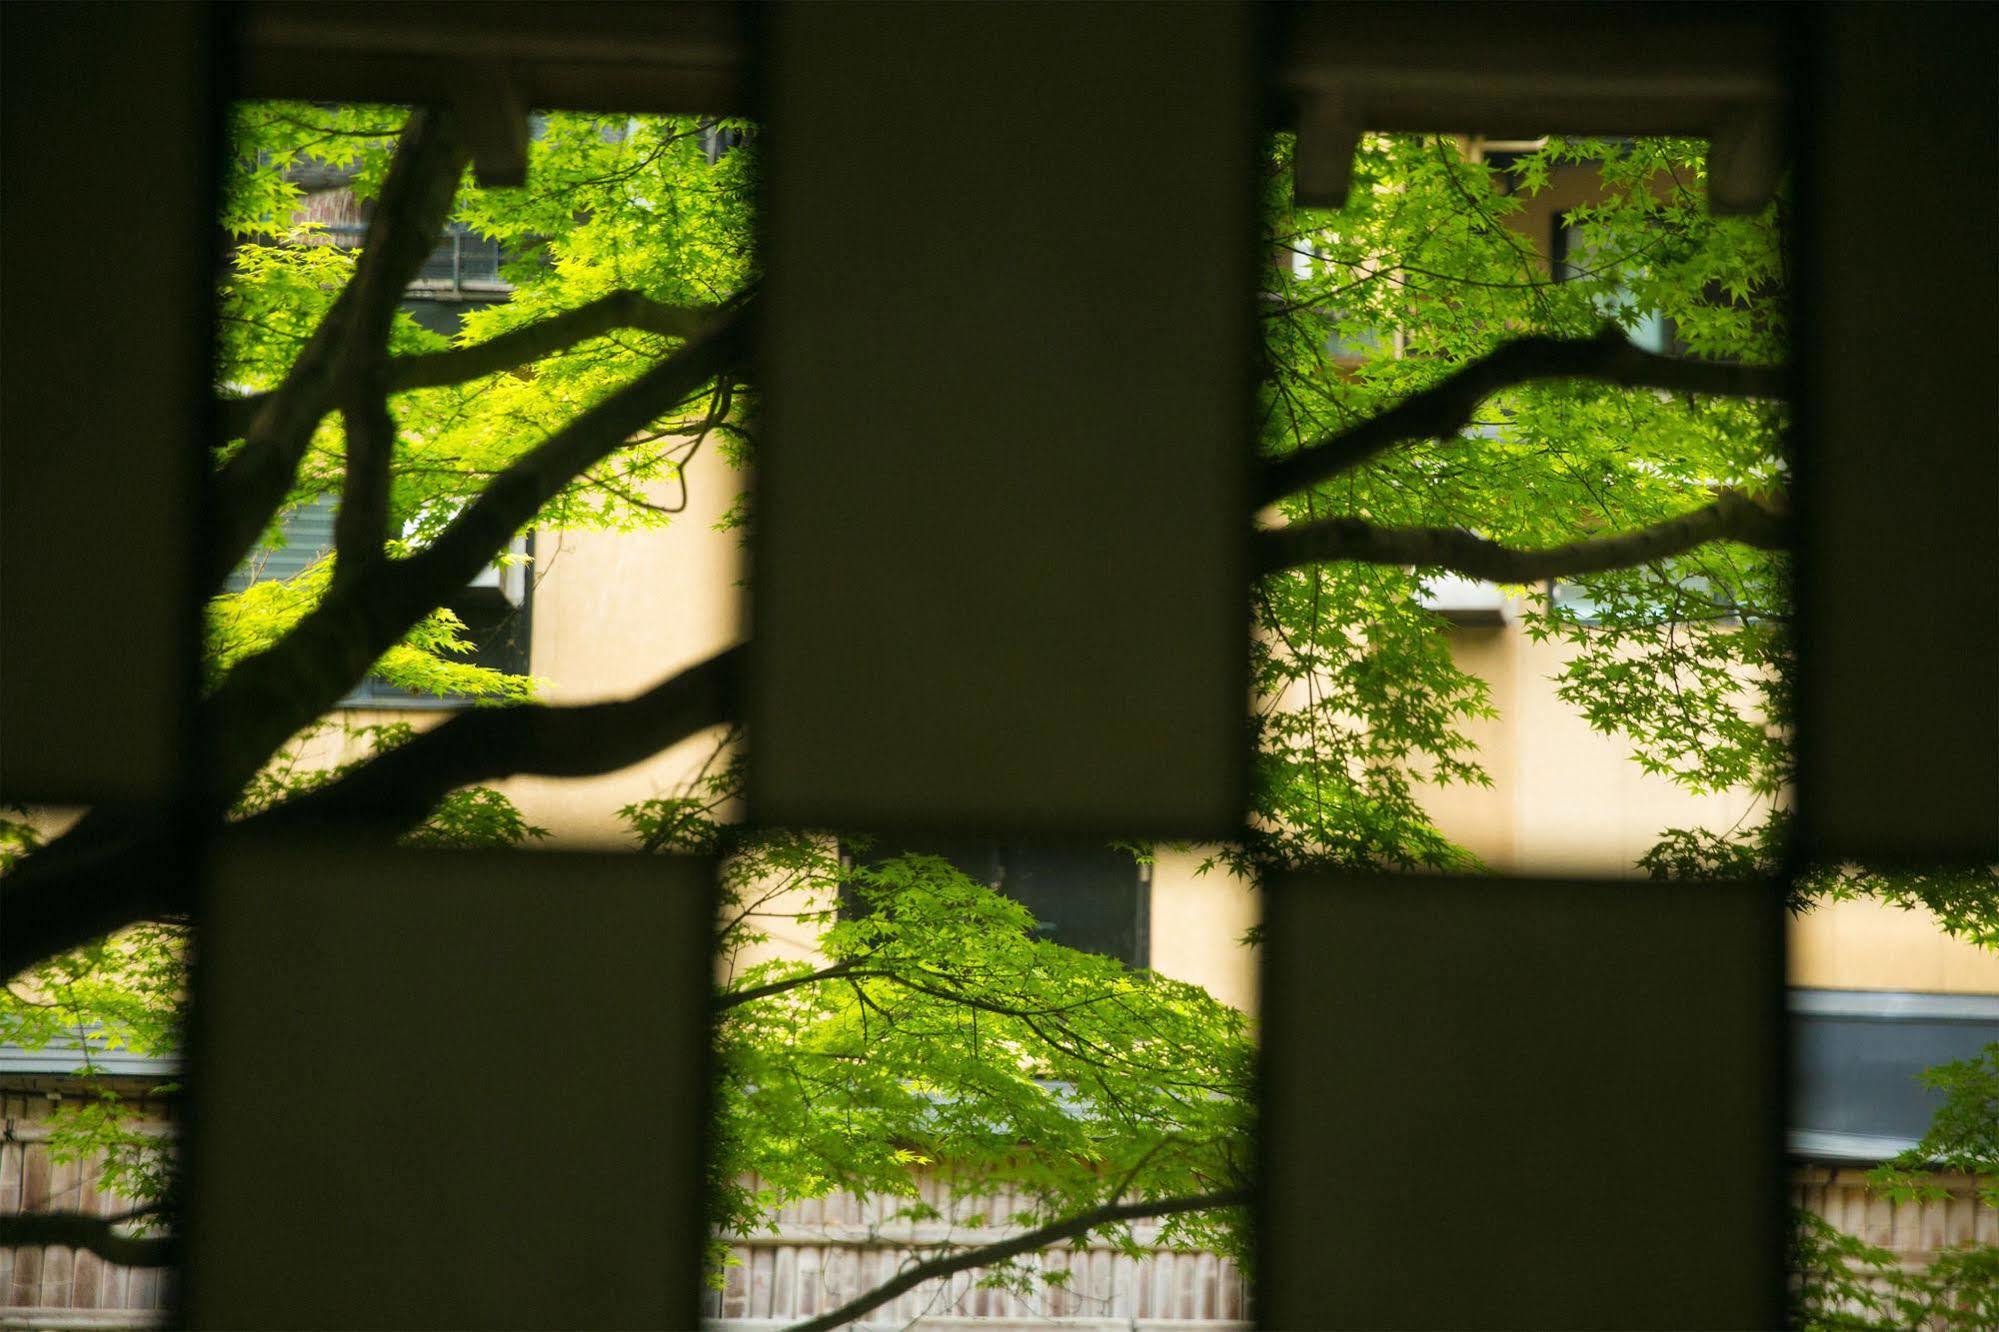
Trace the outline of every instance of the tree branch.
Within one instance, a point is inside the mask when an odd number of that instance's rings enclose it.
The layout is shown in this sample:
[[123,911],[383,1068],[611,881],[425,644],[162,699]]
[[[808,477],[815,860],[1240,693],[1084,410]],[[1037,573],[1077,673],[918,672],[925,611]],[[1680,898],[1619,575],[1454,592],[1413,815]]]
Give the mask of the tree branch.
[[520,774],[577,778],[618,770],[735,717],[745,649],[739,644],[668,678],[643,693],[622,701],[561,707],[530,705],[467,711],[368,762],[342,778],[235,826],[242,829],[293,828],[310,823],[366,821],[372,832],[398,833],[419,823],[446,794],[461,787]]
[[395,422],[388,408],[381,364],[353,367],[340,391],[346,453],[344,479],[334,524],[335,544],[334,583],[349,581],[384,558],[383,546],[387,533],[390,472],[396,435]]
[[165,819],[92,810],[64,833],[21,861],[0,882],[0,977],[13,977],[40,960],[96,940],[132,922],[186,910],[190,856],[185,835],[177,836]]
[[[598,336],[621,329],[634,329],[681,340],[699,335],[721,307],[681,307],[655,302],[635,291],[621,289],[585,305],[509,331],[482,342],[438,352],[396,357],[388,361],[387,388],[390,393],[452,385],[523,367]],[[282,389],[217,401],[221,439],[242,438],[256,417]]]
[[831,1332],[925,1282],[970,1269],[990,1266],[1114,1223],[1246,1204],[1250,1199],[1248,1190],[1229,1190],[1208,1194],[1108,1204],[999,1242],[941,1256],[903,1270],[897,1276],[833,1310],[787,1328],[785,1332]]
[[1416,439],[1449,437],[1464,427],[1482,401],[1501,389],[1531,381],[1562,378],[1586,378],[1621,386],[1739,397],[1780,398],[1786,392],[1786,372],[1780,367],[1734,365],[1658,355],[1638,348],[1613,329],[1593,340],[1532,336],[1514,340],[1377,416],[1266,465],[1253,493],[1257,509],[1363,464],[1395,444]]
[[202,722],[211,741],[211,799],[218,814],[286,739],[327,710],[420,619],[473,579],[563,487],[727,369],[747,352],[751,305],[739,301],[667,359],[563,427],[495,478],[428,548],[410,558],[373,565],[364,576],[335,587],[279,644],[239,663],[202,706]]
[[[445,794],[462,786],[516,774],[586,776],[621,768],[735,716],[744,648],[734,647],[621,702],[565,707],[529,706],[468,711],[361,766],[333,783],[230,827],[225,836],[328,822],[373,821],[373,829],[387,836],[418,824]],[[163,819],[144,824],[93,810],[71,830],[18,865],[0,883],[0,978],[16,975],[37,961],[101,937],[136,920],[187,913],[193,906],[183,846]]]
[[173,1264],[178,1246],[174,1239],[162,1237],[137,1237],[120,1234],[114,1228],[121,1220],[72,1212],[0,1215],[0,1248],[20,1248],[52,1246],[86,1250],[112,1264],[135,1267],[155,1267]]
[[395,305],[433,247],[448,218],[467,158],[445,112],[432,109],[413,113],[399,141],[352,278],[318,326],[277,390],[261,396],[244,432],[245,446],[214,475],[208,537],[201,565],[202,587],[216,587],[242,562],[284,500],[315,429],[328,409],[358,337],[364,345],[383,346]]
[[672,356],[555,433],[492,481],[428,548],[397,565],[400,577],[423,589],[416,599],[426,601],[425,610],[471,579],[563,487],[748,355],[754,302],[748,292],[722,309]]
[[[206,782],[189,817],[220,821],[242,788],[287,739],[327,711],[419,619],[472,579],[562,486],[719,374],[747,349],[751,306],[745,300],[727,309],[707,332],[570,424],[499,476],[431,548],[411,559],[379,562],[336,587],[277,644],[239,663],[201,706],[200,727],[209,740]],[[186,911],[181,875],[162,868],[180,861],[177,841],[153,822],[95,810],[0,878],[0,975],[11,976],[42,959],[138,920]],[[649,700],[664,715],[671,681],[639,699],[587,709],[512,709],[467,713],[433,732],[495,736],[513,727],[512,771],[594,773],[628,765],[654,751],[634,749]],[[409,809],[423,793],[421,780],[382,777],[378,796],[388,809]],[[453,787],[498,773],[474,753],[447,754],[461,776],[429,797],[430,803]],[[549,767],[532,766],[524,751],[544,734],[552,749]],[[606,766],[587,766],[578,753],[602,745]],[[323,809],[335,812],[331,786]],[[588,745],[565,742],[588,735]]]
[[1436,568],[1495,583],[1520,584],[1630,567],[1675,555],[1715,540],[1727,540],[1762,549],[1781,549],[1787,544],[1787,517],[1736,492],[1722,492],[1711,504],[1683,515],[1628,532],[1538,549],[1512,548],[1460,529],[1381,527],[1356,518],[1336,518],[1259,531],[1254,535],[1256,568],[1265,573],[1302,565],[1335,561]]
[[711,1008],[719,1013],[759,1000],[828,980],[852,976],[872,976],[880,973],[857,970],[858,963],[850,961],[841,963],[810,973],[767,983],[747,990],[717,992]]

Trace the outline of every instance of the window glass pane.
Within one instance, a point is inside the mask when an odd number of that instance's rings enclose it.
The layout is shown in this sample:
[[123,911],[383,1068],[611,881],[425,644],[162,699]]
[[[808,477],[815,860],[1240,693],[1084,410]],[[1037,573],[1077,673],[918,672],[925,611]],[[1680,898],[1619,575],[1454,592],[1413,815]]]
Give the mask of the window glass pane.
[[[856,863],[873,867],[904,853],[942,857],[975,882],[989,884],[1027,908],[1035,920],[1034,932],[1039,938],[1071,948],[1114,958],[1136,967],[1149,964],[1149,878],[1129,851],[1113,847],[1096,848],[989,842],[969,839],[925,839],[919,842],[890,838],[849,856]],[[852,918],[866,909],[849,890],[842,895],[841,911]]]

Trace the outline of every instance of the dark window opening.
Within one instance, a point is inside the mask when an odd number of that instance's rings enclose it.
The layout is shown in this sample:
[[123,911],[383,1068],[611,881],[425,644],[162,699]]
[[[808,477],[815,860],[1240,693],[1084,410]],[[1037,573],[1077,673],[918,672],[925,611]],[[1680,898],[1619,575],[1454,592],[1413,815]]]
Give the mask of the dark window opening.
[[[1599,313],[1606,318],[1617,317],[1634,345],[1657,354],[1682,355],[1686,350],[1672,319],[1655,310],[1638,312],[1634,319],[1629,312],[1636,304],[1636,297],[1622,289],[1599,300]],[[1608,257],[1593,252],[1586,239],[1586,226],[1565,211],[1554,218],[1550,247],[1551,271],[1556,281],[1564,282],[1585,276],[1595,276],[1595,268]]]
[[[1117,848],[933,839],[897,847],[883,842],[863,853],[847,852],[850,862],[875,865],[901,854],[930,854],[947,860],[969,878],[994,888],[1026,907],[1036,918],[1035,936],[1076,950],[1112,957],[1138,969],[1149,965],[1150,874],[1128,851]],[[866,910],[855,896],[843,892],[839,911],[850,918]]]
[[1950,1061],[1973,1059],[1999,1038],[1999,996],[1797,989],[1790,991],[1793,1153],[1810,1158],[1880,1160],[1912,1144],[1926,1132],[1943,1095],[1920,1080],[1925,1070]]
[[[514,544],[514,553],[528,556],[528,562],[507,568],[492,566],[443,604],[464,624],[461,634],[473,650],[452,660],[517,675],[529,674],[531,654],[533,533]],[[226,590],[237,593],[255,582],[291,579],[333,549],[337,498],[328,494],[303,505],[282,520],[285,546],[252,554],[225,582]],[[465,701],[464,694],[435,695],[403,689],[369,675],[339,702],[341,706],[439,706]]]

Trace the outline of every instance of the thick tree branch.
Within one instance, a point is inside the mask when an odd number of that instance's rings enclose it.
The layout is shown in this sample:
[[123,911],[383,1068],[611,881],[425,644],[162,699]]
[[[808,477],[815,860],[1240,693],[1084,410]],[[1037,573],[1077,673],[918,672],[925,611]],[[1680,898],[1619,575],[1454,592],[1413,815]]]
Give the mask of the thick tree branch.
[[570,706],[527,705],[466,711],[365,764],[336,781],[236,826],[245,829],[294,828],[308,823],[359,822],[376,834],[398,833],[418,824],[448,792],[469,785],[521,774],[564,777],[590,776],[621,769],[712,727],[734,721],[745,649],[738,645],[670,677],[640,695],[615,702]]
[[301,352],[278,390],[262,396],[243,432],[245,444],[214,476],[208,539],[202,563],[202,586],[215,587],[246,557],[285,498],[317,424],[331,407],[341,377],[357,346],[383,347],[396,303],[420,269],[447,220],[467,158],[445,112],[433,109],[414,112],[403,132],[367,232],[354,275]]
[[89,1251],[105,1261],[122,1266],[141,1267],[165,1266],[174,1262],[178,1244],[172,1239],[161,1237],[137,1237],[120,1234],[115,1228],[119,1219],[65,1212],[61,1213],[26,1213],[0,1216],[0,1248],[56,1246]]
[[1095,1229],[1119,1222],[1242,1205],[1249,1201],[1248,1190],[1230,1190],[1208,1194],[1109,1204],[1038,1228],[1003,1241],[946,1254],[903,1270],[895,1277],[831,1311],[787,1328],[785,1332],[831,1332],[926,1282],[964,1271],[989,1266],[1081,1236]]
[[[396,357],[388,361],[387,386],[389,393],[453,385],[523,367],[595,337],[624,328],[680,339],[695,337],[713,320],[720,307],[680,307],[653,301],[634,291],[619,290],[572,310],[508,331],[482,342],[438,352]],[[217,401],[222,438],[240,438],[280,390]]]
[[495,478],[431,546],[410,558],[373,565],[360,579],[338,586],[277,645],[238,664],[203,706],[202,721],[211,740],[213,786],[210,795],[218,813],[286,739],[327,710],[420,619],[473,579],[562,488],[733,365],[747,350],[751,306],[737,303],[676,353],[562,428]]
[[94,941],[134,921],[185,912],[189,904],[186,894],[191,867],[186,838],[176,838],[165,820],[92,810],[63,834],[19,863],[0,882],[0,978],[13,977],[40,960]]
[[380,363],[354,366],[340,390],[346,452],[344,480],[335,519],[335,584],[345,583],[384,558],[383,547],[387,532],[390,473],[396,435],[395,422],[388,408]]
[[[740,303],[721,315],[711,330],[559,432],[498,478],[429,550],[409,560],[376,563],[326,596],[279,644],[237,665],[202,706],[201,726],[209,741],[208,783],[190,817],[219,822],[242,788],[287,739],[325,713],[418,620],[471,580],[563,486],[732,364],[747,349],[750,307]],[[175,845],[160,828],[119,815],[94,812],[0,878],[0,977],[13,975],[40,960],[137,920],[185,912],[184,877],[161,867],[176,862]],[[492,725],[496,733],[517,727],[512,754],[523,755],[530,736],[548,735],[552,766],[512,769],[554,773],[607,771],[636,761],[672,740],[633,752],[647,706],[633,699],[608,711],[541,709]],[[412,807],[422,782],[383,779],[382,801],[400,810]],[[462,752],[449,758],[461,775],[443,790],[498,773]],[[476,737],[498,711],[469,713],[438,731],[464,722]],[[602,743],[609,766],[585,767],[580,751]],[[641,698],[665,712],[667,684]],[[607,728],[591,718],[616,719]],[[593,736],[587,746],[567,742]]]
[[672,356],[555,433],[495,479],[430,547],[398,565],[398,578],[414,586],[426,610],[473,577],[550,500],[568,484],[747,356],[754,301],[748,295],[725,307]]
[[1786,516],[1735,492],[1723,492],[1711,504],[1683,515],[1627,532],[1538,549],[1512,548],[1460,529],[1381,527],[1355,518],[1336,518],[1259,531],[1254,537],[1256,565],[1262,573],[1333,560],[1435,568],[1494,583],[1519,584],[1632,567],[1681,553],[1712,541],[1727,540],[1762,549],[1782,549],[1788,540]]
[[1482,401],[1509,386],[1545,379],[1586,378],[1620,386],[1738,397],[1779,398],[1785,393],[1785,372],[1779,367],[1733,365],[1657,355],[1637,347],[1613,332],[1593,340],[1533,336],[1516,339],[1375,417],[1266,465],[1255,489],[1254,504],[1259,508],[1361,465],[1395,444],[1417,439],[1449,437],[1464,427]]
[[[632,700],[570,707],[528,706],[467,711],[321,789],[232,826],[227,836],[326,823],[361,824],[384,836],[415,826],[452,789],[510,775],[586,776],[616,770],[735,717],[744,649],[737,646],[669,678]],[[142,824],[94,811],[62,837],[31,856],[0,882],[0,977],[11,977],[42,959],[87,943],[135,921],[191,911],[189,863],[166,823]]]

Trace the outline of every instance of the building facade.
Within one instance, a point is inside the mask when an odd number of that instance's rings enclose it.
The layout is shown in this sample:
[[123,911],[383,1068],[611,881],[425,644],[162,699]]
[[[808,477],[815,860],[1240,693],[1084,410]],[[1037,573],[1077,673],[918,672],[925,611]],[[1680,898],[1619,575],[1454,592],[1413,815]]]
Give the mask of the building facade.
[[[1842,1228],[1918,1262],[1946,1243],[1999,1240],[1999,1223],[1960,1179],[1949,1202],[1894,1205],[1863,1192],[1858,1172],[1908,1146],[1923,1131],[1933,1099],[1913,1081],[1920,1069],[1999,1041],[1999,954],[1948,938],[1925,914],[1863,900],[1827,904],[1793,922],[1790,949],[1795,1100],[1791,1140],[1797,1199]],[[1730,792],[1699,798],[1633,764],[1623,742],[1594,731],[1554,694],[1565,648],[1526,633],[1518,601],[1497,588],[1445,581],[1432,592],[1460,666],[1490,682],[1498,718],[1471,726],[1493,785],[1432,790],[1428,804],[1443,830],[1500,874],[1627,874],[1663,827],[1728,824],[1750,812],[1747,798]],[[648,532],[537,532],[524,580],[467,589],[485,646],[544,682],[543,701],[570,705],[625,697],[742,639],[742,551],[735,533],[720,528],[743,479],[712,451],[693,460],[685,478],[686,509],[669,527]],[[1244,939],[1259,917],[1255,888],[1220,872],[1200,873],[1201,849],[1162,850],[1151,866],[1036,862],[1032,848],[965,848],[960,862],[1036,907],[1058,938],[1194,984],[1249,1013],[1258,1007],[1256,952]],[[1241,1274],[1213,1255],[1160,1252],[1141,1263],[1100,1248],[1049,1254],[1047,1264],[1076,1274],[1070,1286],[1032,1301],[959,1283],[915,1291],[869,1318],[887,1328],[921,1318],[999,1328],[1060,1316],[1069,1327],[1243,1326],[1248,1298]],[[737,1264],[709,1310],[721,1328],[777,1327],[830,1308],[891,1273],[934,1231],[891,1220],[874,1200],[840,1195],[784,1209],[775,1234],[736,1245]],[[90,1163],[52,1161],[38,1125],[64,1097],[80,1094],[75,1051],[0,1052],[0,1211],[68,1207],[112,1213],[119,1202],[96,1188]],[[0,1327],[146,1327],[161,1317],[170,1293],[156,1274],[56,1249],[0,1253]],[[619,807],[680,791],[712,749],[713,737],[698,737],[616,773],[584,779],[514,778],[499,784],[527,818],[567,846],[618,845]],[[503,298],[476,238],[450,237],[411,304],[432,327],[448,328],[453,304]],[[435,724],[450,706],[364,688],[349,699],[348,721]],[[1554,246],[1561,210],[1587,196],[1571,181],[1542,197],[1517,222]],[[332,765],[359,756],[354,738],[330,732],[314,741],[308,762]],[[137,1097],[172,1070],[112,1064],[105,1070]],[[811,957],[810,932],[777,930],[768,947],[779,956]],[[334,226],[352,221],[336,197],[315,203]],[[299,555],[316,539],[301,519]]]

